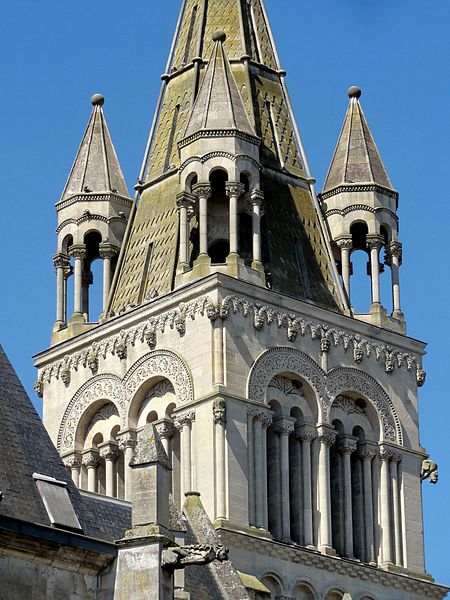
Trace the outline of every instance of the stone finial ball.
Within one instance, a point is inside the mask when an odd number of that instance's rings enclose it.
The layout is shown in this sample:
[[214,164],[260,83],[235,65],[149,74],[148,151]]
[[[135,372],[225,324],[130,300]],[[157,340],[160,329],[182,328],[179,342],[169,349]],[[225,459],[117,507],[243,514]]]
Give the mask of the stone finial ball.
[[101,94],[94,94],[91,99],[91,102],[93,106],[103,106],[105,99]]
[[220,42],[224,43],[226,39],[226,35],[224,31],[220,30],[219,30],[214,33],[212,38],[214,42]]
[[348,92],[348,96],[351,98],[355,98],[359,99],[360,98],[362,93],[360,88],[356,86],[353,86],[349,88]]

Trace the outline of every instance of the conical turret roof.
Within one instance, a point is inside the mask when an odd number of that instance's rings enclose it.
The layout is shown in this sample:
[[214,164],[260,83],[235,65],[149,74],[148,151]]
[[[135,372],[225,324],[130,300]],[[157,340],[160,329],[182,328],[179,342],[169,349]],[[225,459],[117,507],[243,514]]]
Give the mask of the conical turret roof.
[[93,192],[98,193],[105,193],[112,192],[124,197],[129,198],[129,193],[110,134],[103,110],[104,97],[96,93],[92,99],[93,108],[88,125],[76,157],[62,196],[61,200],[80,194]]
[[369,127],[360,102],[361,90],[355,86],[349,89],[350,100],[343,126],[333,158],[330,166],[322,193],[326,193],[338,187],[345,185],[357,184],[377,185],[391,191],[395,191],[389,178]]
[[234,129],[252,135],[256,134],[250,122],[224,49],[224,43],[227,35],[223,32],[219,31],[214,34],[215,46],[189,120],[185,135],[188,137],[200,130],[213,130]]

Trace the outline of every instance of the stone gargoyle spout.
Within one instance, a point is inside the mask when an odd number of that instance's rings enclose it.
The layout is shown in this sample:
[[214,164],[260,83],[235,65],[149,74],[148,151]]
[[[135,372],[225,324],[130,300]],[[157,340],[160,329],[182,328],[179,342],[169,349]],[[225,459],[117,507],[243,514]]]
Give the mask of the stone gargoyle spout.
[[163,551],[161,564],[162,568],[170,571],[182,569],[188,566],[201,566],[209,564],[215,560],[222,562],[228,560],[229,549],[222,545],[213,546],[207,545],[189,545],[191,546],[169,547]]
[[422,465],[421,476],[422,481],[429,479],[429,483],[436,484],[438,481],[438,463],[428,459],[423,461]]

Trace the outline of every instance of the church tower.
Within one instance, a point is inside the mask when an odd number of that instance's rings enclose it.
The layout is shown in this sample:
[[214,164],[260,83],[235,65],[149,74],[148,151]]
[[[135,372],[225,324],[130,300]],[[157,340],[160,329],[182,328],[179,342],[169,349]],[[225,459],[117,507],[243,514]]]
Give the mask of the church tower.
[[[45,424],[76,485],[87,493],[102,495],[105,502],[129,502],[133,489],[131,469],[138,434],[150,422],[158,433],[171,464],[171,494],[179,509],[193,493],[200,493],[206,511],[244,582],[257,577],[268,598],[358,600],[442,598],[442,591],[425,571],[420,471],[427,454],[419,442],[418,389],[426,381],[422,363],[426,344],[406,336],[399,300],[398,273],[401,246],[398,240],[397,194],[387,176],[360,105],[358,89],[351,89],[349,112],[319,201],[311,176],[262,0],[184,0],[134,199],[130,200],[107,129],[99,97],[94,97],[93,114],[59,208],[58,312],[52,346],[37,356],[38,380],[35,388],[43,398]],[[353,314],[350,290],[350,253],[357,248],[369,252],[373,303],[366,315]],[[99,323],[89,320],[83,299],[83,278],[95,258],[119,253],[105,265],[104,309]],[[394,307],[391,315],[382,307],[378,291],[379,251],[384,246],[392,272]],[[74,316],[66,321],[65,278],[71,273],[70,256],[74,256]]]

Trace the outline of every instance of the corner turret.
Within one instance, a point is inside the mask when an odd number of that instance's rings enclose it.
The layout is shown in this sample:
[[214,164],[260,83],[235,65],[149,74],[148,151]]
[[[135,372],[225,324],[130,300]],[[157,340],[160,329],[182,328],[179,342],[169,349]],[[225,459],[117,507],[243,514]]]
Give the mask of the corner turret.
[[[402,256],[402,246],[398,239],[398,193],[394,188],[387,173],[364,114],[360,101],[361,90],[353,85],[348,92],[350,100],[342,129],[320,198],[323,212],[330,232],[335,259],[341,274],[347,298],[350,304],[350,282],[352,267],[350,260],[352,252],[360,249],[368,253],[368,273],[371,279],[372,302],[369,313],[354,315],[358,319],[390,329],[405,332],[405,323],[400,304],[399,270]],[[385,251],[385,264],[390,266],[392,275],[392,312],[390,318],[381,303],[380,286],[380,274],[384,269],[379,257],[382,247]]]
[[[54,257],[57,282],[57,309],[52,341],[56,343],[80,333],[92,326],[89,311],[89,289],[93,282],[91,266],[96,259],[103,259],[103,311],[106,305],[112,274],[123,237],[132,202],[111,138],[103,111],[104,97],[96,93],[92,98],[93,107],[90,119],[61,198],[56,205],[58,219],[57,234],[57,252]],[[70,275],[74,276],[73,314],[68,318],[67,282]]]

